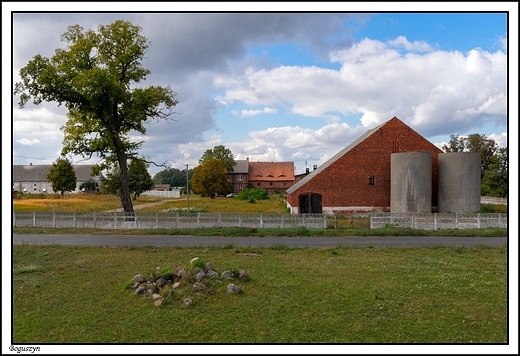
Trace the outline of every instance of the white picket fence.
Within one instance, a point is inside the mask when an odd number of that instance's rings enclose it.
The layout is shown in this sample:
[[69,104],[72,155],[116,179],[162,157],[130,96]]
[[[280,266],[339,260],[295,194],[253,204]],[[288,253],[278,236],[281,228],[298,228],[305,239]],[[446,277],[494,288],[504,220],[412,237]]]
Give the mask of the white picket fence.
[[144,213],[99,212],[13,211],[13,227],[62,227],[85,228],[114,229],[140,229],[163,228],[203,228],[226,227],[275,228],[305,227],[319,229],[326,229],[328,221],[326,214],[266,214],[260,213],[254,214],[238,213],[182,213],[176,212]]
[[383,228],[387,226],[396,226],[417,229],[435,230],[442,229],[457,229],[502,228],[507,228],[508,224],[508,218],[507,214],[495,213],[438,213],[426,214],[404,213],[374,213],[370,215],[370,229]]
[[507,200],[509,199],[505,198],[501,198],[493,197],[482,196],[481,199],[481,204],[503,205],[508,205]]
[[175,189],[168,191],[150,190],[143,192],[142,195],[149,196],[154,196],[172,198],[180,198],[180,190],[178,189]]

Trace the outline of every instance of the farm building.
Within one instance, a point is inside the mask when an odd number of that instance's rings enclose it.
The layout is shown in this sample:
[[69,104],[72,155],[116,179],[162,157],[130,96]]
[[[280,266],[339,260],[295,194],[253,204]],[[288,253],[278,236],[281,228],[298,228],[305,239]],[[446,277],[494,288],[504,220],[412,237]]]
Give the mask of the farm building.
[[[12,177],[13,189],[21,193],[31,193],[35,194],[42,193],[53,193],[52,187],[51,183],[46,179],[52,165],[34,165],[12,165]],[[92,177],[91,172],[93,165],[73,165],[76,176],[76,189],[71,193],[78,193],[80,185],[91,179],[95,179],[97,177]]]
[[232,185],[234,193],[238,193],[240,190],[245,189],[249,179],[249,160],[248,158],[245,160],[235,160],[235,166],[233,172],[227,174],[227,181]]
[[287,205],[292,213],[325,213],[330,214],[346,212],[361,213],[380,211],[390,211],[391,201],[391,155],[396,153],[415,152],[431,153],[431,192],[428,196],[431,201],[430,207],[436,210],[438,198],[438,156],[442,151],[395,116],[388,121],[368,131],[319,167],[311,172],[287,190]]
[[295,181],[294,170],[294,162],[250,162],[247,157],[246,160],[235,160],[236,164],[233,173],[228,173],[227,178],[228,182],[233,185],[233,192],[236,193],[245,188],[249,182],[253,188],[260,188],[265,189],[269,192],[273,192],[279,190],[285,191],[289,187],[293,185]]
[[292,186],[295,182],[294,169],[294,162],[249,162],[249,182],[252,184],[253,188],[261,188],[267,190],[268,192],[283,191]]

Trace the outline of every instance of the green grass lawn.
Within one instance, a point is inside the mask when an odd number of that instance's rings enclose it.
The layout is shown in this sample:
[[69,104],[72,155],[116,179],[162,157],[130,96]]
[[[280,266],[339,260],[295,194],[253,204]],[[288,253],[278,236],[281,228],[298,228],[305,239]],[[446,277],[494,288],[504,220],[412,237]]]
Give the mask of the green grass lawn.
[[[504,343],[508,342],[507,325],[507,248],[475,247],[392,248],[348,247],[318,249],[277,246],[269,248],[206,247],[190,248],[155,248],[74,247],[46,245],[14,245],[13,250],[13,342],[18,343],[353,343]],[[218,272],[228,269],[245,269],[252,280],[239,283],[243,290],[241,295],[226,294],[226,284],[217,285],[213,293],[193,298],[193,304],[186,308],[178,299],[156,308],[151,298],[136,296],[126,288],[134,275],[151,273],[157,266],[174,268],[180,264],[187,265],[194,256],[210,262]]]

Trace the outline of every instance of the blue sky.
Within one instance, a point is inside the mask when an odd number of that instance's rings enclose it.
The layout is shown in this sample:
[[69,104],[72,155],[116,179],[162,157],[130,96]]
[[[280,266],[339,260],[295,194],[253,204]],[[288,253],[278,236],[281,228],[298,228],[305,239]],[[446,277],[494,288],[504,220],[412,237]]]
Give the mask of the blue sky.
[[[507,94],[508,84],[508,16],[502,3],[503,13],[429,13],[367,12],[363,5],[352,13],[335,11],[328,13],[176,13],[172,12],[152,13],[14,13],[12,19],[12,61],[13,83],[19,80],[18,71],[37,53],[50,58],[56,48],[63,46],[59,39],[69,25],[78,24],[89,30],[122,18],[142,26],[144,35],[153,43],[143,64],[152,71],[143,85],[169,85],[178,93],[177,122],[150,124],[147,137],[132,136],[133,140],[144,140],[141,154],[156,162],[180,169],[196,166],[203,152],[217,145],[229,147],[236,158],[257,161],[294,161],[297,173],[303,172],[306,166],[320,165],[369,129],[396,116],[439,147],[448,142],[451,135],[485,134],[502,146],[507,146],[508,118]],[[11,103],[12,160],[14,164],[51,164],[59,155],[63,135],[59,129],[66,121],[65,111],[51,102],[19,109],[14,96]],[[97,161],[82,162],[79,157],[69,157],[75,163],[93,163]],[[488,5],[486,11],[498,11],[501,7]],[[150,166],[152,176],[161,169]]]

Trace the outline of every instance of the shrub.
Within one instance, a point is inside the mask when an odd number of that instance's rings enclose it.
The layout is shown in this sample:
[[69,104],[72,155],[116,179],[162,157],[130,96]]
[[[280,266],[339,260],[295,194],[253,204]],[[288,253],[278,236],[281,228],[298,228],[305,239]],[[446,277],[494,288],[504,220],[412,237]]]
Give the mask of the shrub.
[[248,188],[241,190],[238,194],[236,198],[242,200],[246,200],[250,202],[253,202],[257,200],[264,200],[269,199],[268,193],[267,190],[260,188]]

